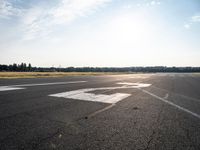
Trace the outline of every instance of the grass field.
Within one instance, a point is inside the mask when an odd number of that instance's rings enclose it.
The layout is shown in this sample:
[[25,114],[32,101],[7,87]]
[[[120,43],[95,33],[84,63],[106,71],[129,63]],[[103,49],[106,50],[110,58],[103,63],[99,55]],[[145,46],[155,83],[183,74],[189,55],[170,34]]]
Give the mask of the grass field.
[[56,77],[73,76],[90,75],[110,75],[121,74],[125,74],[123,73],[106,72],[0,72],[0,76],[1,80],[3,78],[8,79],[25,78],[34,78],[51,77]]

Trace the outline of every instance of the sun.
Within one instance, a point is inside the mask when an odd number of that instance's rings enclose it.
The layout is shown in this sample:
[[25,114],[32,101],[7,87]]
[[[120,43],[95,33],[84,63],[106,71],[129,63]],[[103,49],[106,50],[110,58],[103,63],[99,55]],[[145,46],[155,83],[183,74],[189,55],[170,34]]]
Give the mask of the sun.
[[131,43],[140,44],[144,43],[149,36],[152,36],[152,23],[151,23],[148,18],[147,20],[143,14],[135,13],[130,13],[126,14],[121,14],[116,16],[112,19],[108,25],[108,33],[111,37],[114,40],[118,42],[126,44]]

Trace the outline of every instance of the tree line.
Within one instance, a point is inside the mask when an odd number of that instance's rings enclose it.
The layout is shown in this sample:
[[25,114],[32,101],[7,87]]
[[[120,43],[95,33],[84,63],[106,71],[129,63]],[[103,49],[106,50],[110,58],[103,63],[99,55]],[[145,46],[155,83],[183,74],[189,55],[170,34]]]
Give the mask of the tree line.
[[0,70],[1,72],[5,71],[22,72],[131,72],[147,72],[145,73],[154,72],[200,72],[200,67],[171,67],[161,66],[143,67],[68,67],[64,68],[58,67],[32,67],[31,63],[26,64],[26,63],[17,64],[15,63],[11,65],[1,65],[0,63]]
[[28,71],[26,72],[30,71],[34,71],[32,70],[33,68],[30,63],[28,64],[24,63],[18,64],[14,63],[11,65],[7,65],[3,64],[1,65],[0,63],[0,71],[17,71],[15,72],[20,71],[24,71],[22,72]]

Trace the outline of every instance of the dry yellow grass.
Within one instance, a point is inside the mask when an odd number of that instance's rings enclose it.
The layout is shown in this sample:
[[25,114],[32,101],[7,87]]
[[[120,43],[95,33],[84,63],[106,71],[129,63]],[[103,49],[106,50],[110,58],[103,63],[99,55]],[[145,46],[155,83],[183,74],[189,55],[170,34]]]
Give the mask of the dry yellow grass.
[[200,75],[200,73],[192,73],[193,76],[196,77],[194,76],[199,77]]
[[108,75],[123,74],[123,73],[104,72],[0,72],[0,78],[3,79],[1,78],[7,79],[24,78],[34,78],[51,77],[56,77],[73,76],[80,76],[84,75],[88,76],[93,75]]

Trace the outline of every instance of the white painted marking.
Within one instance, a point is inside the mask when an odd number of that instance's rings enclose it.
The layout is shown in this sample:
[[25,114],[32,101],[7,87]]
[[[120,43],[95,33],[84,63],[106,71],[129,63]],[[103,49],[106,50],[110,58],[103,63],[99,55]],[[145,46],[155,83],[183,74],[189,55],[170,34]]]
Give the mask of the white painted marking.
[[96,115],[109,109],[115,106],[117,104],[112,104],[108,106],[103,108],[103,109],[98,110],[95,112],[87,116],[86,118],[90,118]]
[[169,96],[169,94],[167,93],[164,98],[165,99],[167,99]]
[[3,91],[15,90],[26,89],[22,87],[25,87],[36,86],[51,85],[55,85],[68,84],[83,83],[88,81],[71,81],[69,82],[60,82],[46,83],[33,84],[29,84],[15,85],[4,86],[0,86],[0,92]]
[[146,77],[148,76],[134,76],[132,77],[128,77],[131,78],[136,78],[145,79],[150,77],[151,76]]
[[86,93],[87,92],[91,92],[97,90],[102,90],[102,88],[95,88],[91,89],[84,89],[72,91],[66,92],[55,94],[53,94],[48,96],[60,97],[74,99],[88,101],[92,101],[106,103],[117,103],[117,102],[130,96],[132,94],[121,93],[117,93],[109,95],[102,94]]
[[4,86],[0,86],[0,91],[5,91],[16,90],[25,89],[20,87]]
[[151,84],[137,83],[123,82],[120,82],[116,84],[119,84],[131,86],[136,88],[149,87]]
[[14,85],[8,85],[10,86],[14,86],[17,87],[15,86],[19,87],[17,86],[22,87],[34,86],[38,86],[49,85],[55,85],[68,84],[81,83],[88,82],[86,81],[71,81],[67,82],[59,82],[45,83],[32,84],[28,84]]
[[126,85],[128,86],[112,87],[108,87],[94,88],[90,88],[77,90],[71,91],[56,94],[52,94],[48,96],[59,97],[60,97],[72,99],[75,99],[88,101],[92,101],[106,103],[110,103],[114,104],[130,96],[131,96],[131,94],[123,93],[117,93],[109,95],[101,94],[87,93],[90,92],[100,90],[107,90],[124,89],[133,88],[146,87],[150,86],[150,84],[136,83],[129,83],[121,82],[116,84],[121,84]]
[[[185,100],[189,100],[194,101],[200,103],[200,100],[195,98],[186,96],[181,94],[175,93],[171,91],[170,90],[171,93],[177,96],[179,96],[185,99]],[[169,92],[168,90],[156,87],[156,86],[153,87],[164,91]]]
[[179,109],[180,110],[181,110],[193,116],[198,118],[199,119],[200,119],[200,115],[191,111],[176,104],[167,100],[156,95],[148,91],[141,89],[144,93],[148,94],[158,99],[159,100],[160,100],[166,103]]

